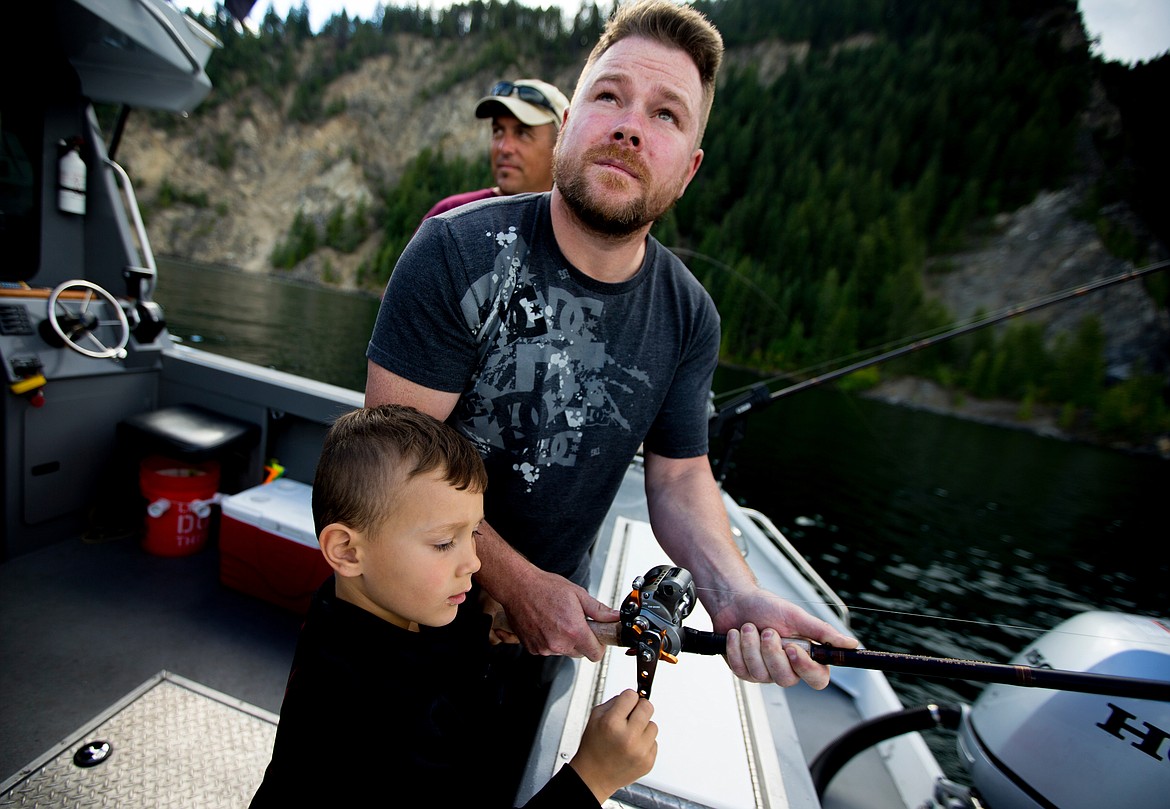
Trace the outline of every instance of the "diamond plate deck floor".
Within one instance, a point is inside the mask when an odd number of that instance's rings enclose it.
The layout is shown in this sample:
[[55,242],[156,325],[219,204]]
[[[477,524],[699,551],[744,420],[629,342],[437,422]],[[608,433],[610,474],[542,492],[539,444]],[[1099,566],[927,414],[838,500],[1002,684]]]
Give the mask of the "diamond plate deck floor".
[[[146,682],[0,786],[0,807],[104,807],[166,809],[170,807],[246,808],[262,778],[276,733],[276,715],[164,670]],[[74,762],[75,753],[99,741],[108,743],[111,749],[104,761],[84,768]]]

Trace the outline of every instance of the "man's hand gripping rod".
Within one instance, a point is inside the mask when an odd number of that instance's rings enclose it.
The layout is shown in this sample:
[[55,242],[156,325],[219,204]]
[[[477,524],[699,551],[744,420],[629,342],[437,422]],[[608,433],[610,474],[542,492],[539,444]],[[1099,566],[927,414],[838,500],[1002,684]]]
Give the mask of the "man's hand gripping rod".
[[[681,623],[693,610],[696,596],[693,578],[687,569],[662,565],[651,568],[645,575],[634,578],[632,591],[621,604],[619,621],[615,623],[589,622],[601,643],[628,648],[627,654],[637,656],[637,693],[644,698],[649,698],[658,660],[676,663],[680,652],[714,655],[726,653],[726,634],[684,628]],[[855,649],[841,649],[800,638],[781,638],[782,645],[799,644],[817,663],[918,675],[1163,701],[1170,701],[1170,682],[1026,666]]]

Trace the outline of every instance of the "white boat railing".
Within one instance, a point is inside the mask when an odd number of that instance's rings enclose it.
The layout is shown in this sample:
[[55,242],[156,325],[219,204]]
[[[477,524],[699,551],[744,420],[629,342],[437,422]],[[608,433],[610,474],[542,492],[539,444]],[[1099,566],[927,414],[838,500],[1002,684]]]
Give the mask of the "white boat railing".
[[131,218],[138,244],[143,267],[135,268],[144,270],[148,278],[143,296],[143,300],[149,300],[157,280],[157,265],[133,187],[131,180],[127,172],[115,161],[107,157],[103,161],[114,173],[123,196],[125,206]]
[[765,514],[755,509],[740,506],[740,510],[756,525],[767,538],[788,560],[821,596],[824,602],[839,618],[846,628],[850,626],[850,617],[849,608],[827,582],[819,575],[815,569]]

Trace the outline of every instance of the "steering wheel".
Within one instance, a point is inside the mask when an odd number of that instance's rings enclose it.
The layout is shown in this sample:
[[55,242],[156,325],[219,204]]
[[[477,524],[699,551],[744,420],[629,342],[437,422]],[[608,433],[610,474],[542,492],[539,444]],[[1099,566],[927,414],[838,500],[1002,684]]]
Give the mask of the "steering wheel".
[[[53,289],[48,298],[47,318],[52,329],[68,347],[88,357],[121,359],[127,356],[126,346],[130,335],[129,322],[117,300],[102,287],[89,281],[78,279],[64,282]],[[107,304],[114,314],[114,318],[102,319],[99,315]],[[94,347],[85,347],[79,343],[84,339]]]

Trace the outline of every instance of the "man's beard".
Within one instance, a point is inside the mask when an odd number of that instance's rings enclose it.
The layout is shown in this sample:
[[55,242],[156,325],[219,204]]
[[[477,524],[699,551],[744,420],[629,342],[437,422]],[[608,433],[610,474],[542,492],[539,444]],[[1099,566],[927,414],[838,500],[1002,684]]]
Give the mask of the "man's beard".
[[553,175],[554,183],[571,211],[584,226],[598,234],[617,238],[630,235],[664,215],[676,202],[678,194],[662,191],[652,197],[643,193],[626,202],[617,202],[605,193],[607,186],[613,185],[614,192],[620,190],[624,183],[616,178],[602,177],[600,194],[592,194],[585,170],[599,160],[612,159],[620,162],[634,177],[628,181],[646,185],[649,172],[637,154],[612,144],[589,148],[574,161],[558,148],[554,154]]

